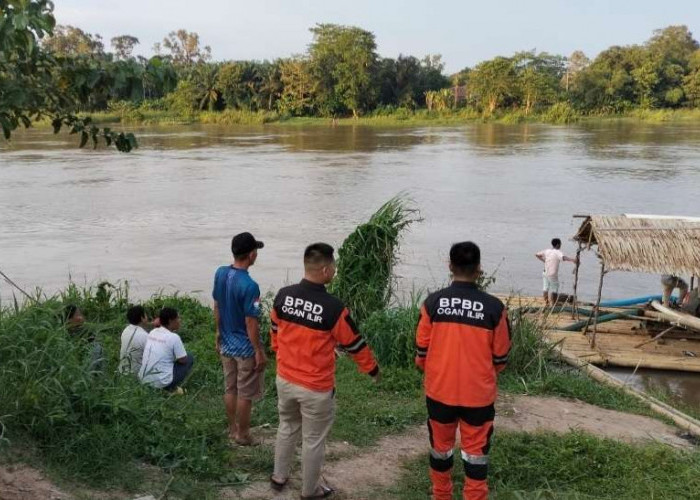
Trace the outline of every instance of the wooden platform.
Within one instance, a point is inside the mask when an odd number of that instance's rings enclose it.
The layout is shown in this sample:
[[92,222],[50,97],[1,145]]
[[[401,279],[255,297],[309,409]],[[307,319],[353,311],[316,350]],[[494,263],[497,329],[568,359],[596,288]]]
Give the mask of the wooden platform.
[[[639,345],[670,326],[669,324],[658,323],[651,319],[618,319],[600,324],[597,329],[595,348],[591,346],[592,326],[586,334],[581,331],[564,331],[560,329],[577,321],[570,312],[557,312],[556,308],[551,312],[542,312],[530,311],[525,314],[543,324],[546,340],[568,354],[595,365],[684,371],[700,373],[700,337],[682,329],[664,336],[662,340]],[[545,306],[543,300],[534,296],[508,300],[511,309],[524,306],[534,308]],[[608,312],[623,312],[635,315],[635,311],[621,309],[605,308]],[[578,318],[585,320],[585,315]],[[591,307],[581,306],[587,310]],[[681,339],[677,337],[691,337]]]

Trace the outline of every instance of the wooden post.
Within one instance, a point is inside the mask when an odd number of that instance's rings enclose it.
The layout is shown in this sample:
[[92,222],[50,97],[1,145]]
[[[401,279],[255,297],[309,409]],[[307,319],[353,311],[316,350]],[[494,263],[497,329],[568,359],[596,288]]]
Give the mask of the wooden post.
[[597,325],[599,313],[602,291],[604,276],[606,272],[604,263],[601,259],[601,270],[598,291],[597,300],[593,310],[594,315],[593,324],[593,333],[591,341],[591,347],[595,348],[596,341]]
[[583,243],[579,242],[579,246],[576,255],[575,275],[575,279],[573,287],[573,298],[572,319],[579,320],[579,314],[577,296],[577,291],[579,275],[580,259],[580,255],[582,251],[582,244]]

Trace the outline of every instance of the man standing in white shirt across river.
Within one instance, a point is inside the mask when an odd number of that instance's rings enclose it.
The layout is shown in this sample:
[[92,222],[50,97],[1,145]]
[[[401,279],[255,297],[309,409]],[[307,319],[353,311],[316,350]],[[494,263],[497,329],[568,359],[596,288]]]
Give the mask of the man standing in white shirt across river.
[[148,336],[144,351],[142,365],[139,376],[142,382],[157,388],[162,388],[170,392],[184,393],[180,387],[193,366],[193,356],[187,353],[179,336],[176,332],[180,326],[180,320],[177,310],[165,306],[161,311],[159,315],[161,327],[153,329]]
[[558,296],[559,284],[558,274],[559,270],[559,266],[562,261],[576,262],[576,259],[564,255],[561,251],[561,241],[558,237],[551,240],[552,248],[543,250],[535,254],[535,257],[544,263],[543,280],[543,296],[547,306],[556,304]]

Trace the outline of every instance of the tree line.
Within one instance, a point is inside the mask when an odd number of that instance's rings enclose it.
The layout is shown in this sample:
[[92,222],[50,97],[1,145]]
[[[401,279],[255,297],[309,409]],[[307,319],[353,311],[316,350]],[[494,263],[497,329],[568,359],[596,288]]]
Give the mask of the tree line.
[[126,151],[135,145],[135,138],[96,127],[89,119],[79,118],[80,113],[129,108],[162,110],[184,115],[201,111],[243,110],[276,112],[281,116],[356,116],[426,108],[438,112],[463,108],[487,116],[503,112],[604,114],[619,113],[638,108],[700,108],[700,46],[686,26],[671,26],[658,30],[642,45],[612,46],[591,60],[579,50],[568,57],[533,51],[496,57],[447,76],[440,55],[379,57],[374,34],[358,27],[322,23],[311,28],[311,41],[305,53],[271,61],[212,61],[210,47],[203,45],[198,34],[182,29],[168,33],[148,57],[133,55],[140,40],[130,34],[111,38],[108,50],[102,37],[71,26],[55,25],[52,2],[45,0],[0,0],[0,125],[6,137],[19,125],[27,125],[43,116],[51,118],[56,130],[66,126],[81,136],[81,144],[102,138]]
[[110,39],[111,51],[106,51],[101,37],[70,26],[59,26],[42,43],[43,47],[65,62],[64,77],[72,75],[78,65],[85,80],[82,103],[84,111],[104,110],[114,101],[130,101],[134,103],[166,98],[157,105],[183,113],[205,110],[219,111],[225,109],[277,111],[288,116],[356,116],[379,109],[419,109],[443,110],[465,107],[489,115],[501,110],[517,110],[527,115],[561,103],[583,114],[621,113],[633,109],[700,107],[700,46],[686,26],[671,26],[656,31],[643,45],[613,46],[590,59],[580,50],[567,57],[531,51],[496,57],[447,76],[440,56],[384,58],[378,55],[374,33],[356,27],[321,23],[311,29],[312,40],[306,53],[272,61],[211,61],[211,47],[201,45],[199,34],[183,30],[173,31],[154,47],[154,55],[149,58],[132,56],[139,39],[128,34]]

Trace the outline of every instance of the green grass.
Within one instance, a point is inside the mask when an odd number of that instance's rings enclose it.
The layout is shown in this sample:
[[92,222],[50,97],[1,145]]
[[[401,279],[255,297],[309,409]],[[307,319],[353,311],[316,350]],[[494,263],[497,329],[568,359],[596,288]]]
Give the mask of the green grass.
[[[95,123],[105,125],[119,123],[125,125],[168,125],[213,124],[233,127],[269,124],[278,124],[288,126],[340,126],[399,127],[455,126],[473,123],[500,123],[504,124],[543,123],[565,125],[579,122],[630,121],[654,124],[696,121],[700,121],[700,109],[640,109],[619,113],[596,113],[582,114],[567,103],[563,102],[526,115],[522,110],[498,110],[490,116],[469,108],[450,109],[439,111],[397,109],[377,110],[357,118],[345,117],[334,119],[330,117],[291,117],[272,111],[227,110],[219,111],[194,111],[184,115],[168,109],[154,109],[148,106],[124,106],[103,112],[83,113],[92,117]],[[51,127],[50,119],[33,124],[39,127]]]
[[[187,347],[197,358],[195,369],[187,385],[189,392],[185,397],[169,397],[116,374],[119,338],[128,301],[128,288],[105,285],[85,290],[72,286],[61,296],[2,310],[0,325],[0,417],[4,432],[0,445],[0,456],[4,461],[17,459],[37,465],[61,485],[80,494],[81,487],[118,489],[129,494],[146,493],[159,494],[174,475],[169,491],[181,498],[215,498],[219,487],[264,479],[273,466],[272,440],[277,421],[273,363],[266,373],[266,395],[253,412],[253,425],[268,427],[268,445],[253,449],[229,448],[225,435],[225,416],[221,396],[222,379],[219,362],[213,349],[213,322],[210,309],[189,296],[155,296],[144,303],[151,315],[165,305],[177,307],[183,320],[181,334]],[[374,312],[361,326],[382,367],[383,380],[377,386],[359,372],[349,358],[343,356],[337,364],[337,418],[330,438],[362,447],[373,444],[383,436],[398,433],[425,421],[421,374],[413,368],[413,339],[418,303],[417,298],[407,307]],[[604,451],[609,448],[616,458],[632,449],[638,459],[664,459],[682,470],[698,462],[657,450],[632,448],[583,436],[558,438],[501,435],[497,439],[493,461],[508,464],[494,469],[493,477],[503,492],[523,490],[555,488],[556,492],[585,491],[582,482],[564,483],[564,476],[575,477],[572,467],[596,467],[598,485],[586,482],[587,487],[610,488],[599,464],[607,464]],[[604,407],[648,414],[648,410],[630,397],[596,383],[553,362],[537,337],[537,324],[526,322],[515,322],[511,365],[501,378],[501,391],[574,397]],[[85,332],[96,336],[109,355],[107,371],[100,375],[86,373],[87,344],[83,340],[70,337],[62,325],[61,314],[66,303],[79,304],[88,319]],[[572,462],[553,472],[529,459],[513,466],[511,454],[521,453],[524,446],[534,452]],[[626,473],[635,477],[646,470],[643,461]],[[419,474],[410,480],[424,485],[426,477],[422,462]],[[414,490],[408,498],[422,498]],[[661,471],[652,467],[652,477]],[[539,476],[526,468],[537,468]]]
[[[225,435],[226,423],[221,395],[223,383],[219,361],[214,350],[213,320],[210,308],[189,297],[157,295],[144,303],[151,316],[166,304],[178,308],[183,322],[180,332],[187,349],[196,356],[195,370],[187,383],[188,395],[175,398],[141,385],[134,378],[117,375],[119,335],[125,324],[125,312],[129,301],[127,288],[104,284],[97,288],[82,289],[72,286],[60,296],[3,309],[0,318],[0,419],[3,437],[0,441],[0,451],[7,461],[19,450],[31,444],[35,461],[57,478],[101,488],[120,488],[130,492],[147,477],[141,464],[151,464],[164,475],[175,474],[181,489],[192,488],[198,491],[218,485],[264,477],[272,467],[273,453],[270,446],[250,450],[229,448]],[[383,435],[398,432],[425,419],[420,376],[416,371],[386,367],[381,385],[375,386],[367,376],[359,374],[348,357],[339,360],[337,386],[338,416],[331,438],[362,446],[371,444]],[[105,373],[93,374],[87,372],[88,342],[82,338],[71,337],[63,325],[63,307],[68,303],[79,305],[86,315],[85,336],[93,335],[103,345],[108,358]],[[276,395],[274,384],[275,367],[272,363],[266,374],[266,396],[254,409],[253,425],[277,426]],[[162,486],[162,477],[156,477],[153,483]]]
[[400,238],[405,229],[418,220],[417,211],[411,207],[405,198],[398,196],[388,201],[375,212],[366,223],[360,224],[345,240],[338,251],[337,274],[328,290],[341,299],[351,311],[356,321],[360,324],[373,313],[385,309],[392,297],[393,287],[393,269],[397,262],[397,253]]
[[[489,479],[493,498],[498,500],[511,499],[579,499],[596,500],[641,499],[670,500],[700,498],[700,452],[681,452],[664,445],[632,445],[575,432],[562,435],[543,433],[533,434],[500,432],[496,431],[491,449]],[[427,457],[409,462],[401,479],[395,486],[378,494],[377,499],[425,500],[430,487]],[[463,482],[463,471],[460,461],[456,459],[453,473],[455,484],[455,498],[462,498],[458,494]]]

